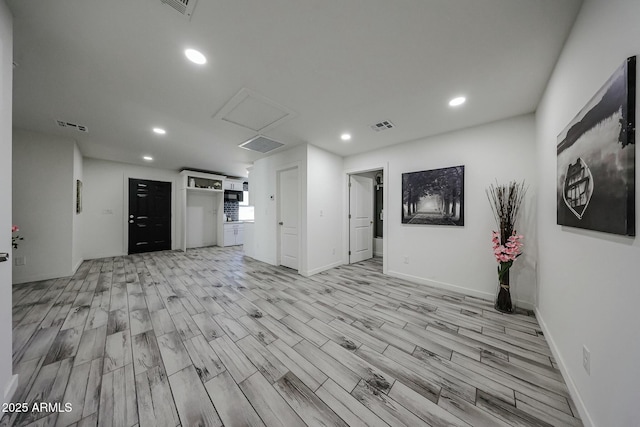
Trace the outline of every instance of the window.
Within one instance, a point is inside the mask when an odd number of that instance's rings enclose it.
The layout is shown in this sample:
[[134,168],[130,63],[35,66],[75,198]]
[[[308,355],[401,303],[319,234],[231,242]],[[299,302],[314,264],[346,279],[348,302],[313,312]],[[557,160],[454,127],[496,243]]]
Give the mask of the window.
[[238,220],[243,221],[254,221],[254,206],[249,206],[249,196],[248,191],[243,191],[243,201],[239,203],[238,216],[239,214]]
[[239,202],[239,206],[249,206],[249,192],[247,191],[243,191],[243,201]]

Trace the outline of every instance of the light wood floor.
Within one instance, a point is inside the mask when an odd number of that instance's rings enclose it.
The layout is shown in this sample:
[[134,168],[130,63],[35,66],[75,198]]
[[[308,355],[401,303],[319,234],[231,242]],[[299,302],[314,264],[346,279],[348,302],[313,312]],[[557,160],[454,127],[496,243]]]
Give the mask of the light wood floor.
[[[503,315],[494,311],[490,302],[383,276],[380,259],[338,268],[305,279],[286,268],[270,266],[244,257],[240,249],[215,247],[179,252],[174,251],[86,261],[73,277],[13,286],[13,371],[21,376],[14,402],[27,402],[29,411],[6,413],[0,424],[4,426],[237,426],[301,426],[305,425],[400,426],[541,426],[582,425],[535,317],[524,314]],[[33,412],[32,405],[39,402],[71,404],[71,412]]]

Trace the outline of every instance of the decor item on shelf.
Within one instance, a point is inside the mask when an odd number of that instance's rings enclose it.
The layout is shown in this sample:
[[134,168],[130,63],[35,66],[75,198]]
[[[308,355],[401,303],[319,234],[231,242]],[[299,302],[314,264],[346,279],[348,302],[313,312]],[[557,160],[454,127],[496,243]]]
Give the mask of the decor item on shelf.
[[513,312],[510,289],[509,271],[517,257],[521,255],[522,242],[523,236],[516,233],[515,226],[518,214],[527,190],[524,180],[520,183],[513,181],[505,185],[491,185],[486,191],[499,231],[493,231],[492,238],[494,254],[498,263],[498,280],[499,284],[495,307],[497,311],[508,313]]
[[19,227],[16,225],[12,225],[11,229],[12,235],[12,247],[15,249],[19,248],[18,247],[18,241],[24,240],[24,238],[13,234],[19,232]]
[[636,57],[630,57],[618,68],[603,86],[558,136],[557,153],[557,224],[587,229],[622,235],[635,236],[635,103]]
[[464,166],[457,166],[402,174],[402,224],[408,224],[447,225],[464,226]]

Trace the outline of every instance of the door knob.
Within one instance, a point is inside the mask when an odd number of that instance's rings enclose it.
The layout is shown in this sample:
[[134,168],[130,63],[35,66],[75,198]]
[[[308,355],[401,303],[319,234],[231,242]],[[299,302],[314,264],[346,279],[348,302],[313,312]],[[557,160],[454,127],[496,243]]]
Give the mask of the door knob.
[[283,222],[281,221],[277,224],[282,225],[283,225]]
[[129,223],[134,223],[134,220],[129,220]]
[[134,215],[130,215],[129,218],[134,218]]
[[0,253],[0,262],[4,262],[8,260],[9,256],[9,254],[7,253]]

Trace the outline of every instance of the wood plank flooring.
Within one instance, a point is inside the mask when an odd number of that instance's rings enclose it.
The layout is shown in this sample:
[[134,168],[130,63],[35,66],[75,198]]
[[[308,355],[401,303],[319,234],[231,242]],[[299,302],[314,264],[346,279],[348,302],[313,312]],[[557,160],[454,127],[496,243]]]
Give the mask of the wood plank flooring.
[[[211,247],[180,252],[170,251],[85,261],[73,277],[13,286],[13,364],[21,379],[13,402],[27,402],[29,411],[5,413],[0,426],[286,426],[539,426],[582,426],[553,357],[534,316],[525,312],[505,316],[493,310],[491,302],[383,276],[380,258],[340,267],[306,278],[284,267],[275,267],[244,257],[241,249]],[[33,404],[59,404],[33,412]]]

